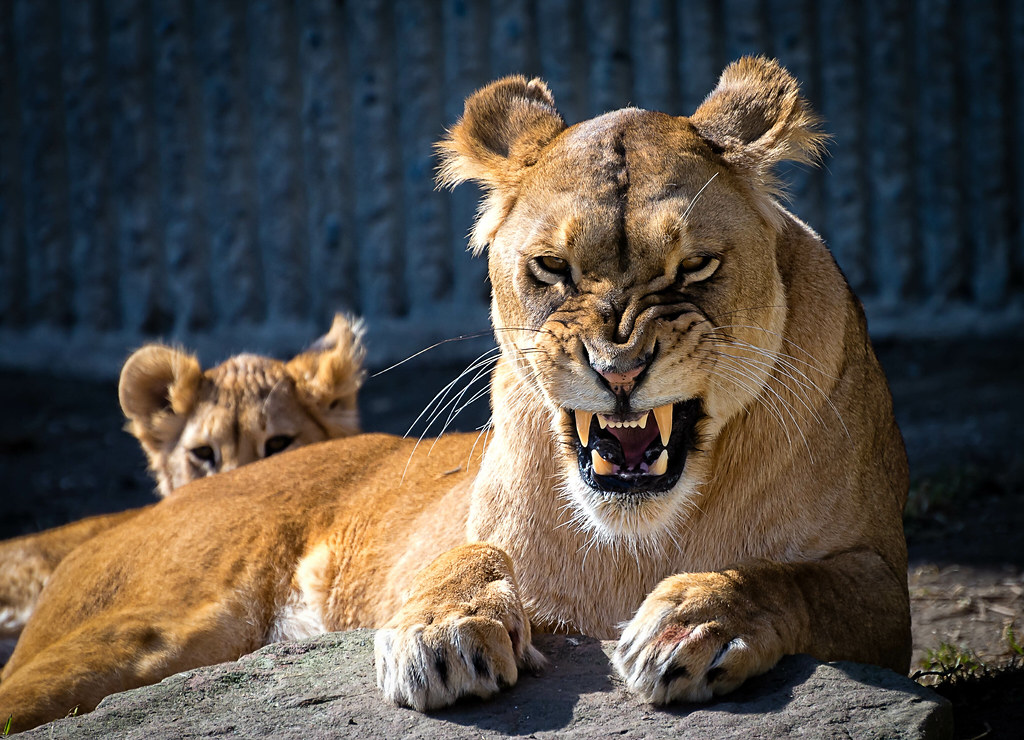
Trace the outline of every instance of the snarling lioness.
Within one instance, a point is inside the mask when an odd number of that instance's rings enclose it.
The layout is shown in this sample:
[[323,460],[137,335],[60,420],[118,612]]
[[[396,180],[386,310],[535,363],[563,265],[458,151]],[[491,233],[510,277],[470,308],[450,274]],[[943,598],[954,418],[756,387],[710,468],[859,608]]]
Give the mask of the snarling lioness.
[[[778,204],[772,170],[779,161],[813,159],[822,139],[793,79],[773,61],[746,58],[727,68],[715,90],[689,119],[627,108],[566,128],[544,84],[514,76],[475,93],[442,147],[444,182],[474,179],[487,190],[472,243],[488,251],[496,335],[501,351],[492,379],[493,431],[481,456],[475,435],[441,437],[433,447],[375,434],[319,444],[194,484],[68,558],[54,575],[0,682],[0,713],[22,728],[96,704],[102,696],[194,666],[235,658],[270,641],[356,626],[377,626],[377,680],[387,700],[421,709],[444,706],[464,695],[490,696],[542,659],[531,644],[532,630],[571,630],[619,641],[613,664],[631,690],[648,701],[699,700],[733,689],[789,652],[876,663],[905,671],[911,654],[902,512],[907,486],[906,459],[886,383],[869,343],[862,311],[820,238]],[[193,526],[215,509],[219,527]]]
[[[125,363],[120,374],[118,394],[129,432],[140,442],[155,480],[157,495],[165,498],[189,482],[291,449],[318,441],[352,435],[360,431],[356,396],[365,376],[362,322],[337,314],[328,333],[289,362],[244,352],[204,371],[195,355],[163,344],[149,344],[135,351]],[[68,553],[99,533],[133,518],[141,509],[89,517],[64,526],[0,542],[0,664],[10,653],[10,645],[19,636],[51,572]]]

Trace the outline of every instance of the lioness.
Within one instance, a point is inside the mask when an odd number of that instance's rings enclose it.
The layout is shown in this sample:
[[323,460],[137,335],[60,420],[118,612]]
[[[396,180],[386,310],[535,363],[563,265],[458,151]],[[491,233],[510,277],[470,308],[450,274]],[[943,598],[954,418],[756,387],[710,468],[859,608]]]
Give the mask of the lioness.
[[869,343],[862,311],[820,238],[778,204],[772,169],[780,160],[811,160],[823,140],[793,78],[773,61],[746,57],[727,68],[715,90],[690,118],[626,108],[567,128],[542,81],[508,77],[476,92],[442,146],[444,183],[475,179],[487,189],[472,246],[489,252],[493,320],[501,353],[492,381],[493,432],[480,458],[473,435],[443,437],[430,446],[374,434],[320,444],[199,482],[68,557],[56,572],[2,677],[0,712],[22,728],[94,706],[101,697],[193,666],[231,659],[270,641],[359,626],[377,626],[377,680],[387,700],[421,709],[444,706],[464,695],[490,696],[541,659],[531,644],[531,630],[570,630],[619,641],[613,664],[631,690],[651,703],[703,699],[732,689],[796,651],[908,669],[910,637],[902,511],[907,488],[906,460],[885,380]]
[[[356,396],[365,375],[363,364],[362,324],[338,313],[328,333],[307,350],[286,363],[268,356],[239,354],[204,372],[195,356],[163,344],[149,344],[132,353],[121,370],[118,393],[121,406],[128,421],[126,429],[138,439],[146,455],[159,497],[167,497],[186,483],[290,449],[326,439],[349,436],[360,431]],[[134,517],[141,509],[87,518],[61,527],[0,542],[0,663],[10,652],[9,644],[18,637],[53,569],[69,552],[98,533]]]

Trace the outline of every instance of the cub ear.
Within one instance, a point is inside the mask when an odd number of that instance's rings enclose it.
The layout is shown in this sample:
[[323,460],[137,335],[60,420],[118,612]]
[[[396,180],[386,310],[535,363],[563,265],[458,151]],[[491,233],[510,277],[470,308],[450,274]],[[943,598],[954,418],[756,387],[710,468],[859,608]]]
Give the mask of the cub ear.
[[294,380],[300,397],[304,403],[328,430],[332,437],[348,436],[359,432],[357,395],[366,375],[364,367],[365,349],[362,341],[365,331],[363,321],[336,313],[330,331],[314,343],[311,347],[288,362],[286,369]]
[[723,72],[716,87],[689,119],[692,124],[703,138],[720,151],[727,162],[754,176],[756,183],[772,194],[778,194],[778,187],[772,175],[773,167],[781,161],[788,160],[816,164],[823,152],[827,137],[818,128],[820,120],[801,96],[798,83],[777,61],[766,58],[748,56],[731,63]]
[[439,185],[451,187],[468,180],[479,182],[488,192],[470,243],[476,253],[482,250],[490,240],[500,221],[505,217],[524,174],[535,163],[544,147],[566,128],[565,122],[555,108],[553,96],[544,82],[536,78],[529,80],[522,76],[509,76],[483,87],[466,100],[463,116],[448,132],[448,136],[436,146],[441,160],[438,176]]
[[195,357],[182,351],[160,344],[150,344],[139,349],[129,357],[121,371],[118,393],[121,407],[129,422],[127,430],[139,440],[151,461],[163,445],[179,435],[185,418],[196,402],[202,379],[201,366]]

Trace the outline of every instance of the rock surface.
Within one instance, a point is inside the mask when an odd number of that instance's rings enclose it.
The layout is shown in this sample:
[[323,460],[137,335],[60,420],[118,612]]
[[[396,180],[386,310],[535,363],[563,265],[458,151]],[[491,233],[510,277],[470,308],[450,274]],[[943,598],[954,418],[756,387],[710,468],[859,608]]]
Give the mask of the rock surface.
[[536,643],[551,661],[542,674],[521,676],[518,685],[491,701],[465,701],[453,708],[426,715],[384,704],[375,687],[372,631],[360,630],[268,646],[238,661],[180,673],[156,685],[108,697],[93,713],[61,720],[22,735],[27,738],[144,738],[148,740],[211,737],[337,738],[358,737],[466,738],[519,736],[573,738],[616,736],[626,738],[952,738],[952,714],[948,702],[906,678],[881,668],[851,663],[822,664],[807,656],[789,656],[771,673],[753,680],[726,699],[706,705],[683,705],[661,710],[634,700],[613,677],[608,658],[615,644],[581,637],[540,636]]

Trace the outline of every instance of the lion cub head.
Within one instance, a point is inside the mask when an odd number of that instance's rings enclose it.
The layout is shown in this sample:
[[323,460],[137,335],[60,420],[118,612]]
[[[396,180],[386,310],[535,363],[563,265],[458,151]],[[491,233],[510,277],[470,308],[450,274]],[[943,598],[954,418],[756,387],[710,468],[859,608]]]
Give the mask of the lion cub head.
[[543,82],[512,76],[482,89],[467,100],[464,115],[441,145],[441,180],[450,186],[471,178],[484,186],[485,196],[472,237],[474,250],[488,249],[496,335],[520,399],[531,393],[549,408],[566,489],[593,529],[608,535],[642,535],[671,523],[707,472],[706,449],[723,428],[755,404],[787,341],[787,290],[780,272],[777,246],[797,221],[778,204],[773,168],[782,160],[812,161],[824,140],[792,77],[774,61],[746,57],[727,68],[714,91],[690,118],[627,107],[567,128]]
[[204,372],[194,356],[159,343],[144,346],[129,357],[120,375],[119,398],[130,432],[141,442],[162,498],[190,481],[234,468],[277,453],[322,440],[358,433],[357,393],[365,376],[363,365],[362,323],[337,315],[329,332],[308,350],[287,362],[251,354],[239,354]]

